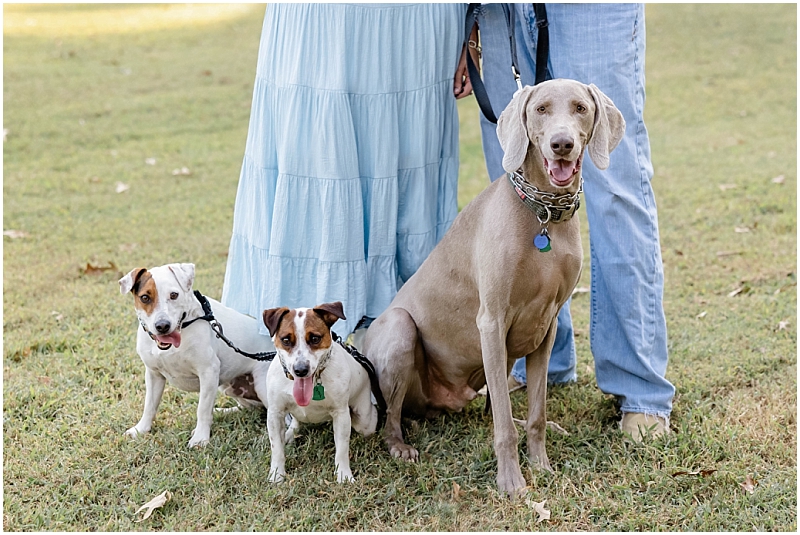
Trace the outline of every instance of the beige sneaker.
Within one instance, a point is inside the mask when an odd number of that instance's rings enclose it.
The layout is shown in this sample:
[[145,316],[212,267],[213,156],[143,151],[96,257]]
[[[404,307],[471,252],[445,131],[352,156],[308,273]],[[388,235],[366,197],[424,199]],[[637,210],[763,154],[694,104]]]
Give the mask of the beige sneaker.
[[509,392],[515,391],[525,386],[525,384],[523,383],[518,382],[513,376],[509,374],[508,379],[508,388]]
[[668,420],[662,417],[654,415],[639,413],[624,413],[619,428],[635,442],[641,442],[646,435],[655,438],[670,433]]

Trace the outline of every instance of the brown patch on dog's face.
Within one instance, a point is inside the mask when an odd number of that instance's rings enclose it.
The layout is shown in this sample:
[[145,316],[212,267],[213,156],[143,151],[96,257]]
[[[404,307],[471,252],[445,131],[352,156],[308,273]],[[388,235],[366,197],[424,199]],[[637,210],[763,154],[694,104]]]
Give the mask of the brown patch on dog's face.
[[[307,346],[307,349],[313,352],[330,348],[332,341],[330,330],[325,318],[319,315],[316,310],[291,310],[286,310],[281,316],[278,324],[274,332],[275,346],[289,353],[299,346]],[[278,312],[265,311],[265,315],[269,312],[272,319]]]
[[287,310],[281,314],[277,326],[274,327],[274,338],[276,347],[282,349],[287,352],[291,352],[297,343],[298,337],[295,322],[297,314],[296,310]]
[[158,301],[158,291],[154,279],[149,271],[144,271],[137,279],[131,291],[134,295],[134,305],[136,309],[141,310],[147,315],[151,315]]
[[311,351],[325,350],[331,347],[332,341],[330,333],[330,327],[325,318],[318,314],[316,309],[309,310],[305,317],[304,325],[305,329],[304,335],[305,341]]

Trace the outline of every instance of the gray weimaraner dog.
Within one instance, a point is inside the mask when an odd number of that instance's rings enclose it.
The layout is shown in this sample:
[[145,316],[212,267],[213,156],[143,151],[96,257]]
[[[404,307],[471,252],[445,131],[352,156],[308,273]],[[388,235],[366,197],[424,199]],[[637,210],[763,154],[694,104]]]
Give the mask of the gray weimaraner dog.
[[385,439],[391,454],[414,462],[418,457],[417,450],[403,442],[401,413],[432,417],[442,410],[459,411],[488,383],[494,423],[494,445],[498,463],[497,483],[500,490],[514,496],[526,486],[517,455],[518,434],[513,422],[506,378],[515,359],[527,356],[528,412],[526,426],[529,458],[536,466],[551,471],[545,448],[546,417],[545,412],[547,366],[555,335],[558,311],[572,293],[581,272],[582,256],[578,217],[572,217],[578,208],[584,147],[597,167],[604,169],[609,165],[609,153],[618,145],[626,126],[623,117],[612,101],[595,86],[570,80],[553,80],[520,89],[499,118],[497,133],[504,152],[503,166],[510,174],[492,183],[459,214],[448,232],[417,271],[400,290],[388,309],[375,320],[366,333],[364,352],[374,364],[388,406]]

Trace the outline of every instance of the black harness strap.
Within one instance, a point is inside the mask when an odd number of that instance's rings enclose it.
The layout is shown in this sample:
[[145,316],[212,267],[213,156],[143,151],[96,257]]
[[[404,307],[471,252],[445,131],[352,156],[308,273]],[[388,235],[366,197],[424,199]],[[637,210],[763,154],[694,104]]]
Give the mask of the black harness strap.
[[194,290],[194,294],[196,298],[200,303],[203,309],[204,315],[193,319],[183,323],[181,327],[182,329],[193,323],[199,320],[211,321],[215,319],[209,302],[206,297],[202,295],[198,290]]
[[[549,53],[549,32],[545,4],[533,4],[538,31],[537,38],[536,71],[534,86],[547,79],[547,65]],[[497,124],[497,118],[493,111],[486,89],[477,67],[472,60],[471,54],[467,51],[466,58],[468,72],[475,96],[483,115],[493,124]],[[515,11],[513,6],[503,3],[502,6],[506,20],[508,30],[512,72],[517,83],[521,87],[517,57],[516,41],[514,36],[515,18]],[[466,19],[466,30],[465,39],[468,40],[477,21],[476,16],[476,10],[481,4],[470,3],[467,10]]]
[[377,403],[379,413],[385,414],[387,407],[385,400],[382,394],[376,372],[372,363],[354,347],[342,340],[335,332],[331,331],[331,335],[333,340],[338,343],[367,371],[370,381],[372,391]]

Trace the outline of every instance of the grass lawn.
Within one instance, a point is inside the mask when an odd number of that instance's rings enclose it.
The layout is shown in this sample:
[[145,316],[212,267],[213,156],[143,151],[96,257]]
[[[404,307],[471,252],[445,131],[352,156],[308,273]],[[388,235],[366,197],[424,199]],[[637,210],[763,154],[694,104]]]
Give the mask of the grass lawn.
[[[122,433],[139,419],[144,393],[143,366],[134,349],[136,322],[129,296],[120,296],[116,279],[132,268],[181,261],[197,264],[196,287],[209,296],[220,297],[236,190],[247,131],[263,5],[4,5],[3,230],[3,393],[3,528],[9,531],[255,530],[594,531],[796,531],[797,521],[796,117],[797,7],[791,4],[648,4],[647,121],[652,147],[666,283],[665,300],[671,359],[667,377],[677,386],[670,438],[641,445],[626,445],[617,431],[618,409],[596,386],[589,342],[587,294],[577,294],[572,306],[578,345],[580,381],[548,392],[548,415],[570,434],[548,433],[547,446],[554,475],[532,471],[519,444],[532,501],[545,502],[552,515],[542,523],[526,500],[508,501],[496,492],[491,425],[480,398],[462,413],[407,424],[407,438],[422,452],[419,465],[390,458],[379,436],[352,438],[351,463],[357,482],[346,487],[335,484],[331,425],[310,426],[287,453],[288,484],[268,485],[269,451],[264,415],[256,411],[215,417],[211,445],[201,450],[185,449],[194,422],[198,395],[167,388],[153,432],[137,441],[126,440]],[[459,203],[462,207],[486,185],[475,101],[460,102],[462,151]],[[135,509],[166,489],[173,499],[139,524]],[[525,414],[525,393],[511,395],[516,418]],[[587,223],[582,210],[585,258],[588,263]],[[589,287],[588,266],[578,286]]]

